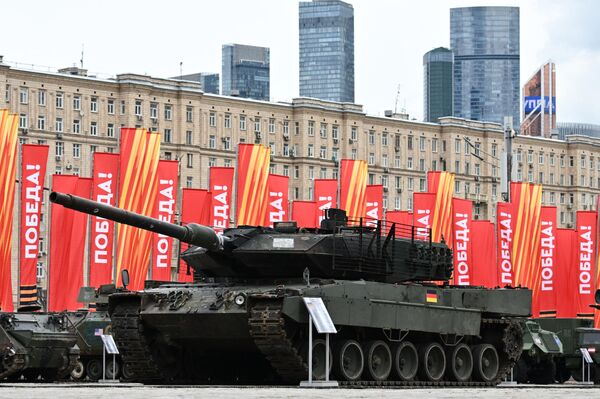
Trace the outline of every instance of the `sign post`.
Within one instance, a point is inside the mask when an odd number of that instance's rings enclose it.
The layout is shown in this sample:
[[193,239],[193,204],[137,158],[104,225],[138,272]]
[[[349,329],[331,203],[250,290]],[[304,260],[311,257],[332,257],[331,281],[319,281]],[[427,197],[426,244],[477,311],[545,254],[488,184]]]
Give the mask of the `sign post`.
[[[112,335],[106,335],[102,334],[100,336],[102,340],[103,344],[103,378],[100,382],[116,382],[119,381],[115,378],[116,374],[116,356],[119,352],[115,342]],[[113,372],[112,376],[113,376],[111,380],[106,380],[106,353],[113,355]]]
[[[590,368],[590,364],[592,364],[593,360],[587,348],[580,348],[580,351],[582,355],[582,379],[581,383],[587,385],[592,385],[593,383],[591,380]],[[586,367],[585,367],[587,363],[587,380],[586,377],[586,373],[585,371]]]
[[[329,334],[335,334],[337,331],[327,310],[321,298],[302,297],[309,314],[309,321],[308,326],[309,330],[308,357],[308,380],[300,382],[300,387],[315,388],[324,388],[339,387],[337,381],[329,381],[330,360],[329,351]],[[326,343],[325,352],[325,381],[320,380],[314,381],[313,376],[312,364],[313,346],[312,332],[313,324],[319,334],[325,334]]]

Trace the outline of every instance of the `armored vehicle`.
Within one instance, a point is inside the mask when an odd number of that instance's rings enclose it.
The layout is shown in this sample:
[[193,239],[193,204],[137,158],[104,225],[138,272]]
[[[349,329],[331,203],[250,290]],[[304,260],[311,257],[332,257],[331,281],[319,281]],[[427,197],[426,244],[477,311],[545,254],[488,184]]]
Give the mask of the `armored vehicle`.
[[76,364],[79,354],[75,332],[64,313],[0,313],[0,379],[18,380],[22,377],[30,381],[35,381],[41,378],[46,381],[52,381],[67,378]]
[[523,351],[519,360],[514,370],[514,377],[517,382],[521,383],[550,384],[555,382],[556,376],[556,364],[563,354],[563,345],[557,334],[551,331],[542,329],[538,323],[533,319],[522,321],[522,326],[524,333],[524,342]]
[[[53,192],[50,200],[69,208],[173,237],[192,245],[181,256],[194,271],[195,283],[154,285],[140,292],[117,292],[109,297],[109,311],[113,325],[113,333],[124,362],[135,381],[148,382],[268,383],[295,384],[307,378],[307,351],[308,319],[303,297],[322,297],[338,331],[332,338],[332,376],[349,384],[495,385],[515,363],[522,351],[522,328],[516,318],[530,315],[531,291],[524,289],[489,289],[451,286],[447,284],[452,272],[452,254],[446,244],[417,239],[431,233],[414,227],[373,221],[370,227],[362,220],[349,220],[343,210],[328,209],[319,229],[309,230],[297,229],[294,222],[281,222],[273,228],[248,226],[226,229],[221,236],[208,227],[195,224],[181,226],[150,218],[75,196]],[[321,338],[313,341],[313,373],[317,379],[325,376],[325,344]]]
[[[71,378],[77,381],[87,378],[92,381],[96,381],[102,378],[103,356],[103,344],[100,334],[111,334],[111,321],[108,312],[108,296],[116,291],[114,284],[100,286],[97,291],[92,287],[82,287],[79,294],[78,301],[92,307],[90,310],[84,309],[74,312],[68,312],[67,316],[76,329],[78,346],[80,350],[80,356],[76,366],[71,373]],[[113,366],[113,356],[106,356],[106,371],[105,375],[107,379],[117,379],[122,373],[122,366],[119,355],[116,358],[116,362]]]
[[541,318],[536,320],[542,328],[555,332],[563,344],[563,355],[555,358],[556,378],[558,382],[562,382],[566,381],[571,377],[578,381],[582,381],[582,354],[580,348],[587,348],[594,363],[590,367],[591,380],[596,384],[600,384],[600,329],[593,328],[593,320],[589,319],[565,318]]

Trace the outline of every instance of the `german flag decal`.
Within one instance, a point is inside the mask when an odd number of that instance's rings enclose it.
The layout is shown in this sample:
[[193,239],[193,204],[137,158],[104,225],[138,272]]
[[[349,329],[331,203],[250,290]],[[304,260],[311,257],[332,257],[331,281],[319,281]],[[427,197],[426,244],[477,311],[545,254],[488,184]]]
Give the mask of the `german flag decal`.
[[426,302],[429,303],[437,303],[438,301],[438,296],[435,290],[430,290],[428,289],[426,293]]

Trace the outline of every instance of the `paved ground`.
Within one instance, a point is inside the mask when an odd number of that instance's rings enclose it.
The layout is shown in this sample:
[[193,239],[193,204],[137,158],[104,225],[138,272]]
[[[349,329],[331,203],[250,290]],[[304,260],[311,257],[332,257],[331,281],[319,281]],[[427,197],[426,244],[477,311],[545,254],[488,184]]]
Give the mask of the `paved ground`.
[[536,396],[540,399],[587,398],[600,398],[600,388],[567,385],[548,387],[531,386],[464,389],[460,388],[442,389],[320,389],[280,388],[196,387],[183,386],[179,387],[121,385],[121,386],[94,384],[85,385],[74,384],[0,384],[0,398],[23,399],[35,398],[54,399],[85,398],[129,398],[150,399],[167,397],[171,399],[197,397],[213,399],[259,399],[276,398],[289,399],[304,398],[327,399],[390,399],[477,398],[509,399],[516,398],[531,398]]

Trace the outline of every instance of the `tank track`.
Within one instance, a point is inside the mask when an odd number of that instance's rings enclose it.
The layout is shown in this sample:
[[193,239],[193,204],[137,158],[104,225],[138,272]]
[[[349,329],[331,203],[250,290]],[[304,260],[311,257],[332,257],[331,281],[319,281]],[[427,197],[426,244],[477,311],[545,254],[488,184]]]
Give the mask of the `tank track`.
[[296,384],[300,381],[306,378],[308,370],[306,365],[296,349],[288,338],[285,329],[285,321],[283,317],[282,310],[283,301],[282,298],[262,299],[254,299],[251,307],[249,311],[249,328],[250,334],[259,350],[265,357],[279,376],[284,384]]
[[[287,336],[285,329],[285,322],[282,312],[283,299],[272,298],[266,299],[254,299],[249,311],[249,324],[250,334],[259,350],[267,359],[284,384],[296,384],[307,378],[307,366]],[[405,386],[410,387],[489,387],[498,385],[515,364],[521,353],[522,343],[522,331],[520,325],[515,321],[503,319],[482,319],[482,333],[493,331],[501,332],[500,342],[494,342],[494,346],[499,350],[500,363],[498,375],[495,380],[489,382],[473,381],[463,382],[449,381],[445,380],[436,382],[428,381],[340,381],[340,385],[347,387],[366,387],[370,386],[385,387]]]
[[140,307],[140,303],[137,301],[126,300],[119,303],[115,306],[111,316],[113,335],[121,356],[123,364],[127,364],[128,370],[131,374],[131,381],[147,383],[156,383],[163,380],[163,376],[158,365],[153,359],[148,342],[144,334],[144,327],[139,316]]

